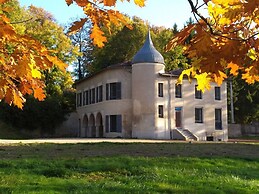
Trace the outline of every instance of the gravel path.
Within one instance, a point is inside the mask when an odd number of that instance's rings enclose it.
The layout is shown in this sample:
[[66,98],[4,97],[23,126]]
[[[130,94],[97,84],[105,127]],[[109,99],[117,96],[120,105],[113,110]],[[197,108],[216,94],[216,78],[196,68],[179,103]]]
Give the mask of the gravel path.
[[[46,138],[44,139],[34,139],[20,140],[0,139],[0,144],[16,144],[20,143],[24,144],[39,143],[46,143],[65,144],[85,143],[99,143],[103,142],[122,143],[165,143],[176,142],[176,141],[170,140],[158,140],[138,139],[124,139],[96,138],[52,138]],[[178,142],[186,142],[184,141],[177,141]]]

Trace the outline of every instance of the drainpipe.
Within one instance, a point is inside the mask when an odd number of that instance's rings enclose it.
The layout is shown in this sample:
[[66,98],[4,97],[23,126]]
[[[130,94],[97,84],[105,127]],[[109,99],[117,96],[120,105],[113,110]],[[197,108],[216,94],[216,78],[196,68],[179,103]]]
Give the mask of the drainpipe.
[[230,84],[230,96],[231,110],[231,123],[234,124],[235,123],[234,116],[234,112],[233,97],[233,90],[232,83],[232,79],[231,77],[229,82]]
[[171,126],[171,77],[172,75],[170,71],[170,75],[168,83],[168,125],[170,133],[170,139],[173,139],[173,136]]

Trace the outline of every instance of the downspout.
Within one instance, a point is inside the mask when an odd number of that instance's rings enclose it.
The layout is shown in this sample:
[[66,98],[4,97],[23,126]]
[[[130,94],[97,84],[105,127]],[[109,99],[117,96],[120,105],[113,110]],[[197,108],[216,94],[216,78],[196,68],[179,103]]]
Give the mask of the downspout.
[[231,110],[231,123],[234,124],[235,123],[234,116],[234,111],[233,96],[233,88],[232,83],[232,79],[231,77],[229,82],[230,84],[230,96]]
[[170,133],[170,139],[173,139],[173,136],[171,126],[171,73],[170,71],[170,76],[168,82],[168,126]]

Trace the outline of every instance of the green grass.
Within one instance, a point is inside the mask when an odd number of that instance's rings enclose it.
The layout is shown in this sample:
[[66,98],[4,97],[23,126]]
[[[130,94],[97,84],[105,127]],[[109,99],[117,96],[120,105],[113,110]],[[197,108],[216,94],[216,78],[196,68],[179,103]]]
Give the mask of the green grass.
[[[0,193],[94,193],[202,193],[200,194],[209,193],[258,193],[259,189],[259,144],[226,144],[222,143],[216,144],[190,144],[186,143],[154,144],[126,144],[98,143],[96,144],[68,144],[64,145],[48,144],[39,144],[7,146],[0,146],[0,182]],[[218,150],[211,150],[210,154],[206,153],[209,149],[216,148],[217,146]],[[243,155],[246,151],[249,154]],[[239,153],[234,150],[239,149]],[[233,148],[233,152],[229,151]]]

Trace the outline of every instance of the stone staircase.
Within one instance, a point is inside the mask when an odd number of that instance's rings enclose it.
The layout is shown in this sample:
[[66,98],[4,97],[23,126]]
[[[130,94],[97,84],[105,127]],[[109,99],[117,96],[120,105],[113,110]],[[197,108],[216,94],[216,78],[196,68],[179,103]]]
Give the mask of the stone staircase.
[[199,138],[187,129],[174,129],[173,132],[173,139],[184,140],[188,141],[189,140],[197,141],[198,139]]

